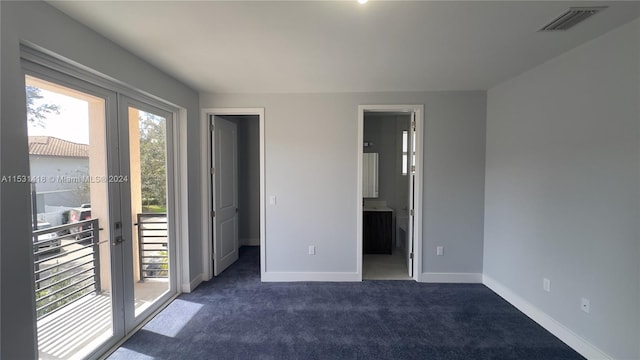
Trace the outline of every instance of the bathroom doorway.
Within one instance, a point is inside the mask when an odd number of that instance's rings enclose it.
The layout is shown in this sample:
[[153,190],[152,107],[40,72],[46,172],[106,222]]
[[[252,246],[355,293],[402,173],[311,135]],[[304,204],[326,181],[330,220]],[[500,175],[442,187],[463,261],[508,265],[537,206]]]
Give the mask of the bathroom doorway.
[[360,106],[359,111],[359,187],[361,196],[359,200],[358,226],[360,238],[359,245],[360,268],[363,280],[419,280],[419,243],[414,240],[420,238],[419,206],[421,177],[421,152],[422,106]]

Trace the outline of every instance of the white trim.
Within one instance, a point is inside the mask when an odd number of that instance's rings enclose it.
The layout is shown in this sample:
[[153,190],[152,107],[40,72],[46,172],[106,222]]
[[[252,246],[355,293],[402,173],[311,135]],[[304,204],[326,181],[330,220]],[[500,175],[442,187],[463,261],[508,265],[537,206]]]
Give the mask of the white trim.
[[241,246],[260,246],[260,238],[241,238],[239,242]]
[[357,196],[356,233],[357,249],[357,273],[362,280],[362,260],[363,256],[362,251],[362,212],[363,208],[362,199],[362,177],[363,155],[364,127],[364,111],[383,112],[400,112],[415,113],[416,127],[416,168],[414,192],[414,255],[413,269],[414,280],[418,281],[422,281],[422,203],[423,171],[423,140],[425,131],[424,112],[424,105],[358,105],[357,144]]
[[424,136],[426,129],[424,118],[424,105],[419,105],[414,108],[416,125],[416,171],[414,189],[414,233],[414,277],[417,282],[422,281],[422,246],[423,242],[422,231],[422,219],[423,207],[422,202],[423,198],[424,168],[423,162],[424,148]]
[[210,215],[213,208],[212,198],[213,199],[211,175],[210,177],[211,150],[211,143],[209,127],[209,117],[217,115],[255,115],[259,116],[260,180],[260,257],[261,275],[263,278],[266,271],[266,219],[265,196],[266,192],[265,171],[265,108],[203,108],[201,111],[201,142],[204,153],[201,157],[201,190],[203,195],[201,200],[202,218],[202,253],[203,269],[201,277],[202,281],[210,280],[213,276],[213,270],[211,265],[212,251],[211,241],[213,232],[212,228],[213,224]]
[[47,49],[27,41],[23,40],[20,43],[20,58],[29,62],[40,65],[60,73],[66,75],[79,79],[83,81],[140,101],[149,103],[166,111],[171,112],[177,111],[183,107],[146,91],[133,86],[125,82],[102,73],[53,52]]
[[557,337],[581,355],[588,359],[597,360],[610,360],[614,358],[607,354],[575,333],[570,329],[547,314],[502,284],[485,274],[483,277],[483,284],[493,291],[537,323]]
[[361,272],[273,272],[262,273],[262,281],[265,282],[358,282],[362,281],[362,276]]
[[188,222],[184,219],[189,219],[188,204],[188,156],[187,146],[188,142],[187,135],[187,113],[186,109],[181,109],[176,114],[177,118],[174,135],[176,139],[175,145],[176,153],[174,164],[176,164],[175,179],[175,187],[174,189],[176,198],[174,215],[176,227],[175,235],[177,236],[176,247],[176,259],[179,259],[177,279],[178,283],[178,291],[183,291],[187,288],[191,289],[189,280],[190,274],[189,241],[189,235]]
[[210,216],[211,206],[211,185],[209,168],[211,159],[210,151],[209,120],[208,122],[209,115],[206,109],[201,109],[200,142],[202,144],[200,160],[201,159],[201,196],[201,231],[202,237],[201,241],[202,251],[202,279],[206,281],[211,279],[213,275],[211,260],[211,247],[209,241],[212,235],[211,230],[212,225]]
[[439,273],[427,272],[421,274],[420,282],[429,283],[482,283],[483,279],[483,275],[480,273]]
[[203,282],[203,276],[202,274],[198,274],[195,278],[190,281],[182,286],[182,292],[185,293],[191,293],[199,284]]
[[362,195],[363,187],[363,174],[363,153],[364,131],[364,106],[358,106],[357,140],[356,144],[357,156],[357,176],[356,197],[357,201],[356,212],[356,250],[357,262],[356,267],[357,271],[356,273],[360,281],[362,281],[363,265],[363,231],[362,227],[363,221],[363,199]]

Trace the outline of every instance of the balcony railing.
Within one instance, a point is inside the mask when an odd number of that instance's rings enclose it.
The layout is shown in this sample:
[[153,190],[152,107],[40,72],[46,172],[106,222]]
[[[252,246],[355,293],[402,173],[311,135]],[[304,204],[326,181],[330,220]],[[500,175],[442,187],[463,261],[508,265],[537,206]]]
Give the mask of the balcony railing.
[[35,276],[35,291],[37,318],[40,319],[53,312],[89,294],[101,292],[100,273],[100,244],[98,219],[91,219],[69,224],[33,231],[34,272]]
[[167,278],[169,269],[167,248],[168,242],[167,231],[168,229],[166,213],[139,213],[137,217],[139,264],[140,280],[143,281],[148,278]]

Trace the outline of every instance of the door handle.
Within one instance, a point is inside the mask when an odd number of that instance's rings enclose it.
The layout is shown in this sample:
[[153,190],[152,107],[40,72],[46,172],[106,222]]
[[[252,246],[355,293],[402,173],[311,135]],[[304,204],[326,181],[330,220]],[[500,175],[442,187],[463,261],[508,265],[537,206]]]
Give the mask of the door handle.
[[120,235],[115,237],[113,243],[112,241],[112,245],[114,245],[114,246],[121,243],[125,241],[125,239],[121,236]]

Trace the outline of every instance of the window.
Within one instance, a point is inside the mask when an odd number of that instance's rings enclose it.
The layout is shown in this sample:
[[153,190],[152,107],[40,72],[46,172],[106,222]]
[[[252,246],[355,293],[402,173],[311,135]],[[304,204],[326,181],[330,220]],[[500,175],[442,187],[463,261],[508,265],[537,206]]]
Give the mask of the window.
[[[403,130],[402,133],[402,175],[408,175],[409,163],[409,155],[408,151],[409,145],[409,134],[408,130]],[[411,165],[415,167],[415,131],[412,136],[411,149],[412,147]]]
[[25,75],[30,177],[33,181],[31,195],[32,211],[33,273],[37,339],[40,358],[93,358],[106,351],[177,294],[176,252],[172,210],[176,199],[174,187],[174,113],[177,109],[101,78],[92,75],[27,48],[22,48],[22,64]]

